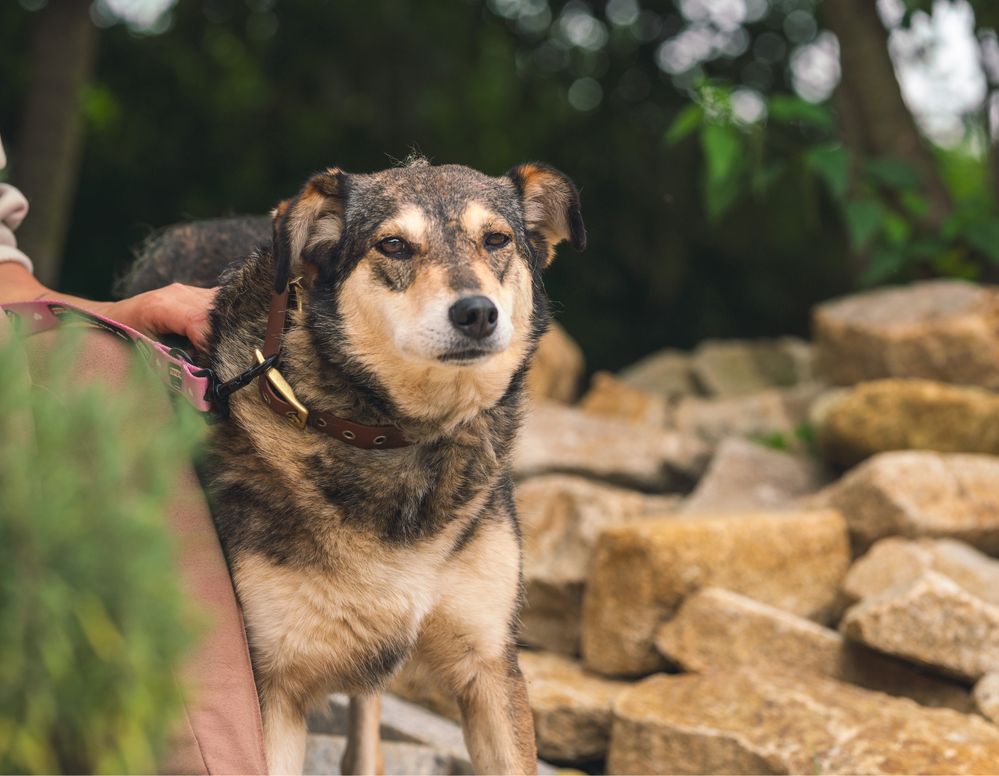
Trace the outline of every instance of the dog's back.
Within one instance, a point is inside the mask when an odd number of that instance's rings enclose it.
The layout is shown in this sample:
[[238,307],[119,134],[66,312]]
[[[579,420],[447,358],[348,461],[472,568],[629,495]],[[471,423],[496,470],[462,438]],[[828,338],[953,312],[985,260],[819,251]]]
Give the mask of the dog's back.
[[176,282],[206,288],[215,286],[227,265],[250,254],[255,248],[271,240],[271,220],[265,216],[237,216],[233,217],[209,219],[171,225],[151,235],[137,250],[136,259],[127,272],[115,285],[116,295],[122,298],[128,297]]

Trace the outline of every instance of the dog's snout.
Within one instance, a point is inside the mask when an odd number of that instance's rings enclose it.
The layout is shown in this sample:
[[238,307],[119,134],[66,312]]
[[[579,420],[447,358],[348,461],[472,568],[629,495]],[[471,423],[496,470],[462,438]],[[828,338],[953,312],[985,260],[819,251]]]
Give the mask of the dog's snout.
[[480,340],[489,336],[495,331],[498,318],[498,310],[494,303],[487,297],[480,295],[465,297],[453,304],[449,310],[449,317],[453,325],[464,334],[473,339]]

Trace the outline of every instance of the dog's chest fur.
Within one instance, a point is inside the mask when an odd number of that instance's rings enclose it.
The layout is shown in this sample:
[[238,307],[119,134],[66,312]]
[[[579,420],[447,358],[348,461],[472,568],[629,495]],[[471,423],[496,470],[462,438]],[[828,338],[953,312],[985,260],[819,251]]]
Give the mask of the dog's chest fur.
[[341,555],[335,569],[300,568],[279,564],[257,554],[240,556],[234,566],[234,576],[244,608],[258,682],[277,684],[304,708],[322,691],[368,692],[379,686],[411,649],[422,622],[438,600],[439,548],[431,546],[421,551],[358,547],[355,559]]

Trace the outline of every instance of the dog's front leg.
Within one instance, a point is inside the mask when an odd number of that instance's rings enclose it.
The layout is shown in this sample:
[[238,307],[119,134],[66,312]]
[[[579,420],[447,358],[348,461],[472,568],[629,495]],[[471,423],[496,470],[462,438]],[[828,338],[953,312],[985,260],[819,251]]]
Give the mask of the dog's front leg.
[[348,714],[347,745],[341,761],[341,771],[344,776],[350,776],[362,774],[371,774],[378,776],[384,775],[384,765],[380,745],[380,696],[376,694],[369,694],[351,697]]
[[513,654],[510,659],[497,662],[482,662],[474,671],[478,674],[463,687],[456,689],[466,742],[476,772],[482,774],[536,774],[536,750],[532,715],[528,701],[526,684]]
[[281,696],[265,694],[261,699],[261,710],[263,726],[265,751],[269,775],[274,776],[281,776],[289,774],[299,774],[303,773],[307,732],[305,717],[297,706]]
[[519,668],[514,635],[519,586],[519,547],[510,521],[503,520],[486,524],[455,560],[445,576],[441,601],[424,622],[417,648],[418,656],[456,696],[461,711],[465,739],[476,774],[534,774],[537,766],[533,718],[528,701],[526,684]]

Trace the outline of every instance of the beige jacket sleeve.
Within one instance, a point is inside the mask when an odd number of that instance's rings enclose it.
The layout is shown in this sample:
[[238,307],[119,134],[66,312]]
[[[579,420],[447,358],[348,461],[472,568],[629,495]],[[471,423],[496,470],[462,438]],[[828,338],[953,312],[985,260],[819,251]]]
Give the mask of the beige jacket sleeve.
[[[23,252],[18,249],[14,232],[27,214],[29,208],[27,200],[19,190],[10,184],[0,183],[0,262],[14,262],[20,264],[33,274],[33,265],[31,261]],[[0,170],[6,167],[6,156],[3,149],[2,141],[0,141]]]

